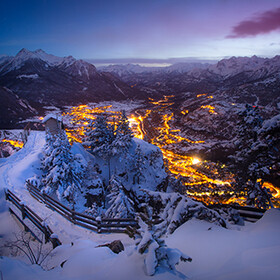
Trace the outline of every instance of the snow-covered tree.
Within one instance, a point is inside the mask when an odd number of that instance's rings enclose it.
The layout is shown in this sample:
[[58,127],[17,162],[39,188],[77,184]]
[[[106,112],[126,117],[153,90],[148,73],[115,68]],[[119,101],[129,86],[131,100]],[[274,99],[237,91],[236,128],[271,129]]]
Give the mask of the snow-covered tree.
[[115,131],[115,136],[111,146],[112,151],[113,155],[119,154],[126,153],[129,148],[131,145],[133,134],[131,129],[129,126],[129,122],[127,117],[126,116],[125,111],[122,111]]
[[133,163],[132,166],[131,171],[133,174],[133,184],[140,184],[142,178],[143,179],[144,179],[144,175],[142,172],[143,167],[145,163],[142,152],[141,151],[140,145],[137,145],[135,152],[135,155],[133,159]]
[[49,130],[46,131],[46,136],[45,138],[46,142],[44,148],[44,156],[41,161],[41,169],[47,171],[51,168],[53,163],[52,162],[52,158],[51,156],[54,149],[54,145],[55,139],[54,135],[49,132]]
[[[251,205],[254,201],[256,206],[265,205],[271,205],[269,191],[265,189],[262,185],[263,180],[272,178],[272,176],[277,177],[274,167],[280,164],[280,115],[278,115],[269,120],[263,121],[258,107],[253,107],[246,104],[246,108],[240,114],[240,120],[238,124],[238,139],[235,144],[236,153],[231,157],[233,164],[232,166],[233,170],[237,175],[237,182],[242,191],[246,192],[248,196],[248,201]],[[262,200],[267,200],[266,204],[256,202],[260,200],[260,196],[264,196]]]
[[65,132],[61,131],[60,133],[54,136],[51,136],[47,134],[46,138],[47,138],[45,149],[45,154],[42,160],[42,168],[45,174],[43,174],[42,179],[42,191],[44,191],[48,194],[56,194],[59,199],[65,198],[69,200],[69,202],[73,202],[75,193],[80,189],[84,171],[84,167],[80,159],[72,154],[70,145]]
[[140,228],[137,230],[136,239],[137,251],[145,256],[144,262],[146,270],[147,275],[151,276],[155,274],[158,267],[161,267],[167,269],[176,273],[177,271],[175,266],[181,261],[187,262],[185,261],[191,262],[192,260],[190,257],[180,251],[180,250],[167,247],[164,240],[159,237],[155,230],[153,225],[148,221],[144,222],[140,216],[137,217],[138,223]]
[[272,196],[267,188],[264,187],[261,180],[260,180],[256,182],[248,181],[246,185],[247,193],[247,198],[246,202],[248,205],[252,205],[257,207],[259,208],[263,208],[265,209],[269,207],[269,206],[273,207],[273,206],[270,199],[271,199]]
[[113,218],[133,218],[135,213],[134,210],[134,202],[125,194],[125,190],[121,183],[118,181],[116,177],[113,177],[110,181],[108,188],[109,193],[107,196],[108,200],[109,198],[108,204],[109,208],[107,210],[105,214],[106,217]]
[[90,148],[92,152],[102,154],[106,152],[111,144],[114,138],[114,134],[113,129],[109,124],[106,115],[101,114],[97,116],[95,120],[91,120],[87,128],[86,127],[85,138],[83,144],[90,147]]

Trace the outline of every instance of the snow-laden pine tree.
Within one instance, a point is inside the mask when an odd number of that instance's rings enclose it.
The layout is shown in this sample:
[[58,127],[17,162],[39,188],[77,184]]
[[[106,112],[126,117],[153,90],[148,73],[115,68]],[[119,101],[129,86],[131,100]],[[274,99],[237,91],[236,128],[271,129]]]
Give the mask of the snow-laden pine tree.
[[42,168],[44,172],[42,179],[42,190],[48,194],[56,194],[59,200],[66,198],[71,204],[74,200],[74,197],[77,191],[81,189],[81,184],[84,172],[84,167],[79,158],[73,155],[71,151],[71,147],[66,135],[65,131],[61,131],[59,134],[52,136],[47,131],[46,139],[45,152],[44,156],[42,160]]
[[84,145],[89,147],[92,153],[97,155],[107,161],[108,165],[108,181],[111,177],[111,167],[112,147],[112,143],[115,137],[114,134],[114,127],[109,124],[106,114],[101,114],[96,117],[95,121],[91,121],[90,124],[86,130],[85,136]]
[[133,218],[135,214],[134,207],[134,202],[126,195],[124,187],[122,185],[115,176],[113,176],[108,187],[108,191],[109,193],[107,196],[108,200],[108,208],[105,214],[106,217],[113,218]]
[[133,175],[133,184],[140,184],[143,179],[145,178],[143,172],[143,167],[145,163],[144,157],[141,151],[140,145],[138,144],[135,150],[135,153],[133,159],[132,157],[132,162],[130,171]]
[[258,107],[253,107],[246,104],[246,108],[240,114],[240,120],[238,124],[239,128],[238,139],[235,144],[236,146],[236,151],[235,155],[231,157],[233,160],[234,172],[238,175],[237,178],[238,183],[241,189],[245,189],[248,195],[248,203],[253,204],[256,206],[266,208],[270,205],[271,206],[269,190],[268,190],[262,186],[264,180],[270,180],[274,176],[277,181],[277,175],[274,171],[274,167],[280,164],[280,115],[275,116],[269,120],[263,121]]
[[136,239],[136,245],[137,252],[145,256],[144,262],[145,268],[147,275],[152,276],[154,275],[159,267],[169,270],[176,274],[177,271],[175,266],[179,264],[180,260],[186,262],[186,261],[191,262],[192,260],[189,256],[183,253],[177,249],[170,248],[165,244],[165,240],[161,238],[156,229],[154,225],[148,221],[143,221],[140,214],[137,218],[139,227],[137,230]]
[[53,134],[47,129],[46,132],[46,136],[45,138],[46,142],[44,146],[44,156],[41,161],[41,170],[42,168],[45,172],[46,171],[50,169],[51,169],[53,163],[52,162],[51,154],[52,154],[54,147],[55,138]]
[[86,127],[85,138],[83,144],[89,147],[91,147],[90,148],[92,152],[101,154],[105,153],[108,148],[111,144],[114,138],[114,133],[113,129],[109,124],[106,115],[101,114],[97,116],[95,120],[91,120],[87,128]]
[[126,153],[131,146],[132,142],[133,134],[131,129],[129,126],[129,122],[127,117],[124,110],[123,112],[122,110],[115,132],[115,136],[113,141],[111,145],[112,153],[113,155],[122,154]]
[[259,208],[263,208],[265,209],[269,206],[273,207],[273,206],[270,200],[272,196],[267,188],[264,187],[262,182],[261,180],[256,182],[248,181],[246,185],[247,191],[247,197],[246,204],[255,206]]

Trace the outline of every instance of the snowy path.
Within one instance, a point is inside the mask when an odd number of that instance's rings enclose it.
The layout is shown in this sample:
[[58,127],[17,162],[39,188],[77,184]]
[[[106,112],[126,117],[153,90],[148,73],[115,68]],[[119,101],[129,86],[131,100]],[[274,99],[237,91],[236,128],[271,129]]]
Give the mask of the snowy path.
[[42,148],[45,142],[45,132],[31,132],[31,133],[26,144],[22,149],[5,160],[0,167],[0,184],[1,188],[8,188],[18,196],[22,201],[39,215],[50,227],[55,234],[57,234],[60,240],[64,244],[69,243],[79,239],[90,239],[99,240],[101,244],[118,239],[126,240],[124,245],[129,245],[133,243],[131,239],[121,234],[97,234],[94,232],[73,224],[54,211],[48,208],[43,204],[39,202],[31,196],[25,186],[25,180],[35,174],[38,174],[40,166],[40,155],[42,151]]

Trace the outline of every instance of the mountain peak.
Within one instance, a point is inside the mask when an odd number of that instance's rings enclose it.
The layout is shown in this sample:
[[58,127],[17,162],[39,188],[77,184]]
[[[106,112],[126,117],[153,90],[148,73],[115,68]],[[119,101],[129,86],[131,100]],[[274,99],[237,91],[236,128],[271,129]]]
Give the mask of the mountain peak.
[[17,53],[19,54],[30,53],[30,51],[28,49],[24,48],[23,48]]
[[30,57],[35,55],[34,54],[34,53],[25,48],[22,48],[17,54],[15,57],[16,58],[22,57],[23,58],[25,57],[26,58],[30,56]]
[[34,53],[39,54],[46,54],[46,52],[41,49],[38,49],[34,51]]

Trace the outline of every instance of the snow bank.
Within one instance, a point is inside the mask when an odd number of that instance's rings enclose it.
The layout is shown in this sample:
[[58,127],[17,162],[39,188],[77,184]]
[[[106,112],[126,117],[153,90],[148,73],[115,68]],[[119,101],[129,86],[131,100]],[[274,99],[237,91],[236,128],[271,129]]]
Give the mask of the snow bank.
[[236,280],[248,279],[261,280],[266,279],[273,280],[279,279],[280,269],[279,263],[280,255],[280,211],[275,209],[271,209],[256,223],[245,226],[242,230],[228,230],[203,221],[192,220],[186,223],[179,228],[166,240],[167,246],[180,248],[181,251],[189,254],[194,261],[186,266],[180,264],[177,268],[178,270],[194,279],[205,280],[229,279]]

